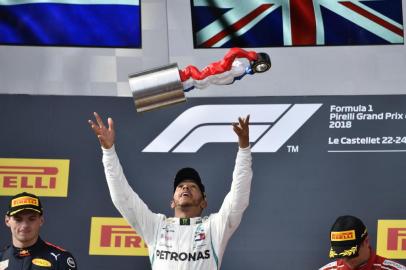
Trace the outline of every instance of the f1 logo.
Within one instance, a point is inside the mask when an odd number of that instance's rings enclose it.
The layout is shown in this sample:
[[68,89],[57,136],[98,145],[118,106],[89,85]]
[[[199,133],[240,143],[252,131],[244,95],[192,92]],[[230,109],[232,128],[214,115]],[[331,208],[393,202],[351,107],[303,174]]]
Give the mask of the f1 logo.
[[202,105],[193,107],[187,110],[180,115],[146,147],[143,150],[143,152],[166,152],[193,153],[198,151],[205,143],[236,142],[236,138],[229,123],[235,122],[239,116],[244,116],[250,114],[250,142],[254,143],[252,147],[252,152],[276,152],[323,104],[224,104],[222,105]]
[[406,259],[406,220],[378,220],[378,232],[377,243],[378,241],[377,249],[377,253],[382,256],[389,258],[398,259]]

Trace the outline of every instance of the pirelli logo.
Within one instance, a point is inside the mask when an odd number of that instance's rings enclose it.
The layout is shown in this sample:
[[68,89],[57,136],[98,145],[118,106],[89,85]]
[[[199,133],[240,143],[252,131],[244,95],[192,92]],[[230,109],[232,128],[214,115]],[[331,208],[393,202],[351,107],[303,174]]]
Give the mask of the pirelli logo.
[[55,159],[28,159],[6,158],[0,158],[0,196],[11,196],[21,192],[28,192],[33,193],[39,196],[60,197],[67,197],[68,188],[69,166],[69,160]]
[[406,220],[378,220],[377,239],[377,253],[382,256],[393,259],[406,259]]
[[90,244],[89,251],[89,255],[105,255],[128,256],[148,256],[148,249],[144,241],[126,221],[124,218],[92,217],[91,224]]
[[13,207],[17,207],[23,205],[32,205],[39,206],[39,201],[38,199],[26,196],[18,198],[12,200],[11,205]]
[[345,241],[354,240],[356,239],[355,234],[355,230],[348,230],[350,231],[346,231],[334,232],[336,231],[331,232],[331,241]]

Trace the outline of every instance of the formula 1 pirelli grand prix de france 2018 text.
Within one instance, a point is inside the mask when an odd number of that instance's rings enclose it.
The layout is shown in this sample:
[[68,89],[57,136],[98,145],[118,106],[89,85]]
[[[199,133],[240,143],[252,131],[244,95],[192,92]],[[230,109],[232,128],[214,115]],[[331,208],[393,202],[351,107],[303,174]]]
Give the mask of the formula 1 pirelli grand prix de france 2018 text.
[[[404,111],[390,111],[377,109],[373,104],[361,104],[357,105],[330,105],[329,110],[329,129],[336,135],[328,136],[328,146],[372,146],[358,151],[406,151],[406,150],[396,150],[392,149],[388,150],[381,149],[382,146],[406,146],[406,135],[403,128],[390,128],[394,127],[406,126],[406,115]],[[328,152],[349,152],[344,150],[336,150]],[[385,126],[389,128],[379,128]],[[375,147],[380,145],[379,149]],[[385,133],[381,132],[385,129]]]

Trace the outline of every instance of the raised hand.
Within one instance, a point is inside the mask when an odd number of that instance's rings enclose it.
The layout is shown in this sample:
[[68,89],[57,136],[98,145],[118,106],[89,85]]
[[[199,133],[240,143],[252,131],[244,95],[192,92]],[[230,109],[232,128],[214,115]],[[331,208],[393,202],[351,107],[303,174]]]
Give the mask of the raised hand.
[[102,147],[106,149],[110,149],[114,144],[115,140],[115,136],[114,123],[112,118],[108,118],[108,128],[105,126],[100,116],[99,116],[95,111],[94,114],[97,124],[92,121],[93,120],[88,120],[88,122],[90,126],[96,135]]
[[233,123],[233,129],[236,134],[237,134],[239,141],[239,147],[241,148],[245,148],[249,146],[249,121],[250,115],[249,115],[245,118],[243,118],[239,117],[238,119],[239,123]]

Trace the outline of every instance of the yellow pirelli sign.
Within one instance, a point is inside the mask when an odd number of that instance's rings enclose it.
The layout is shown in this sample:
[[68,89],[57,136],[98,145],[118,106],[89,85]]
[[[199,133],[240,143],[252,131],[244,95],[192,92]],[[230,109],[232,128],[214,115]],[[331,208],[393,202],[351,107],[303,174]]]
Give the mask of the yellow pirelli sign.
[[68,189],[69,167],[70,160],[58,159],[30,159],[8,158],[0,158],[0,196],[11,196],[23,192],[35,193],[37,196],[56,197],[67,197]]
[[406,220],[378,220],[377,237],[377,254],[384,257],[392,259],[406,259]]
[[89,253],[91,255],[105,255],[128,256],[148,256],[148,249],[144,241],[126,221],[124,218],[92,217],[91,222],[91,227]]

